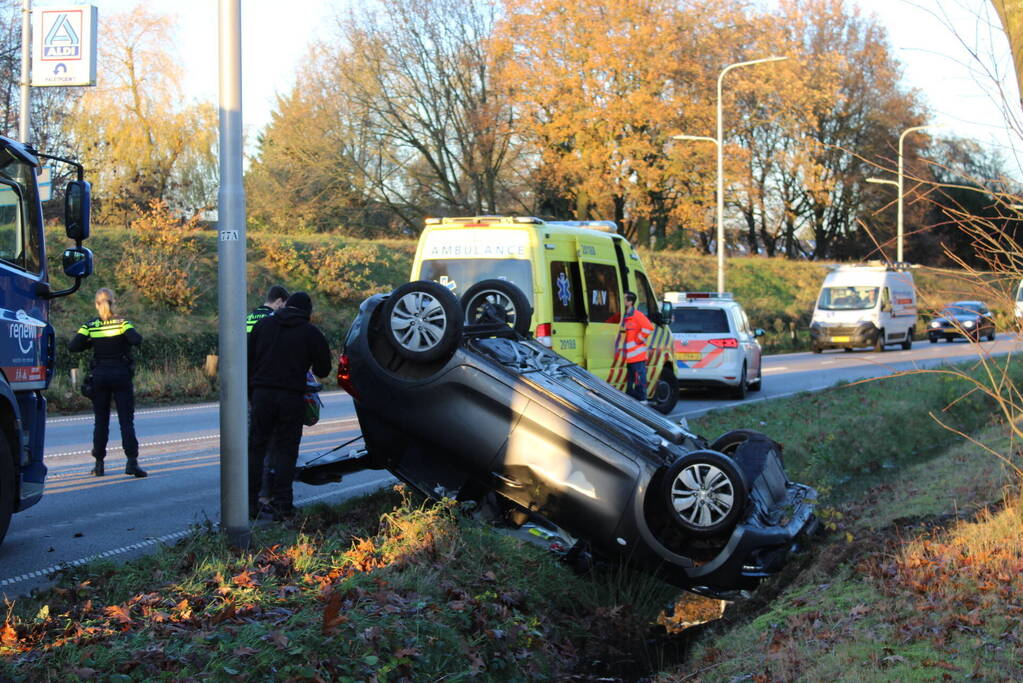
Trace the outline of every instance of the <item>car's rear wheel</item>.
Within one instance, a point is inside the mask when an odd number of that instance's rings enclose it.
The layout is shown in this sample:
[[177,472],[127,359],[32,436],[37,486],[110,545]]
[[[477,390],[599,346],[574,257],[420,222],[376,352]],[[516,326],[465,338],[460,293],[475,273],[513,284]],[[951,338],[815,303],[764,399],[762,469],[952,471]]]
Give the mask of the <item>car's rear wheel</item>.
[[479,282],[468,288],[461,298],[465,324],[470,325],[485,323],[507,322],[518,335],[525,336],[529,333],[532,314],[532,309],[526,296],[515,284],[500,279],[488,279]]
[[404,284],[395,289],[383,304],[382,312],[384,336],[399,355],[407,359],[422,362],[434,361],[451,354],[457,346],[462,327],[462,317],[456,296],[446,287],[431,281],[417,281]]
[[995,341],[996,336],[994,327],[992,327],[989,332],[987,337],[988,341]]
[[654,393],[651,400],[651,407],[664,414],[670,413],[676,405],[678,400],[679,387],[677,379],[672,371],[670,366],[666,365],[662,370],[655,387]]
[[760,391],[762,388],[763,377],[762,374],[763,371],[761,367],[760,375],[757,379],[749,384],[749,391]]
[[746,398],[748,386],[748,377],[746,364],[744,362],[741,372],[738,385],[732,390],[732,398],[739,400],[743,400]]
[[822,352],[822,347],[818,345],[812,343],[811,347],[812,353],[817,354],[823,353]]
[[677,460],[668,468],[665,478],[665,498],[670,517],[686,533],[694,537],[703,538],[721,535],[734,526],[746,505],[747,497],[747,485],[738,467],[732,459],[721,453],[708,450],[690,452]]
[[933,344],[937,343],[938,340],[937,337],[931,337],[929,338],[929,342]]

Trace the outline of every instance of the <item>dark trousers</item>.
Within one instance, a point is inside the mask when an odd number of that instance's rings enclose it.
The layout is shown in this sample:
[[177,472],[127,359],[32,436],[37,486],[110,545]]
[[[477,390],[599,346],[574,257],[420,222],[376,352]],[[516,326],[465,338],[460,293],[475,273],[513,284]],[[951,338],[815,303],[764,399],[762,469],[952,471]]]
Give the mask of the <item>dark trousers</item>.
[[92,456],[100,461],[105,457],[109,434],[111,401],[116,405],[123,449],[127,458],[138,458],[138,445],[134,425],[134,393],[131,369],[126,365],[97,365],[92,371],[94,382],[93,408],[95,417]]
[[641,361],[627,364],[626,389],[625,393],[641,401],[647,399],[647,365],[646,361]]
[[256,509],[263,477],[264,457],[268,456],[270,467],[273,473],[270,488],[271,503],[277,510],[290,510],[293,506],[293,495],[292,486],[302,433],[305,405],[302,393],[278,389],[256,388],[252,392],[248,463],[249,469],[249,506]]

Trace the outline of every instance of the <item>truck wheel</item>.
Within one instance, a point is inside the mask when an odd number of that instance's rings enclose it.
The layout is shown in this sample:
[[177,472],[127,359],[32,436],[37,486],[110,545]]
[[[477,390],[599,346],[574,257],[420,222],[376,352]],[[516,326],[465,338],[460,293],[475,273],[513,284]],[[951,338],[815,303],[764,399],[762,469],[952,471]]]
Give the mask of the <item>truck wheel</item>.
[[434,361],[452,353],[457,346],[462,327],[462,318],[455,295],[447,287],[431,281],[417,281],[404,284],[395,289],[382,306],[383,331],[387,340],[399,355],[407,359],[419,362]]
[[487,279],[479,282],[468,288],[461,298],[465,325],[471,325],[489,322],[507,322],[519,336],[528,336],[532,315],[532,309],[526,296],[519,287],[508,281],[497,279]]
[[8,442],[5,438],[0,437],[0,542],[1,544],[8,530],[12,516],[14,512],[16,503],[16,474],[13,460]]
[[912,348],[913,338],[915,334],[915,330],[912,328],[910,328],[906,335],[906,339],[901,344],[901,348],[904,350],[909,350]]
[[669,365],[666,365],[662,371],[655,386],[654,394],[651,401],[651,406],[659,412],[665,415],[670,413],[677,404],[679,389],[678,381]]
[[668,467],[665,477],[664,497],[670,517],[690,536],[701,538],[719,536],[734,526],[746,505],[747,497],[747,485],[735,462],[724,454],[707,449],[689,453],[681,457]]
[[884,352],[885,348],[885,331],[883,328],[878,331],[873,348],[873,352]]

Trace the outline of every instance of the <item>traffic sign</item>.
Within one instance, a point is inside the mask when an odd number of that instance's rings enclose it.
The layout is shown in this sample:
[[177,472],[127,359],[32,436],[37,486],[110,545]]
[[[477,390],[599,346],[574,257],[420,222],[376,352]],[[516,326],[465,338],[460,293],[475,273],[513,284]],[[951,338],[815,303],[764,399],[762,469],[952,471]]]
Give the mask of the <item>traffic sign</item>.
[[77,5],[63,8],[57,7],[38,8],[32,14],[32,87],[75,86],[88,86],[96,84],[96,59],[97,7],[90,5]]

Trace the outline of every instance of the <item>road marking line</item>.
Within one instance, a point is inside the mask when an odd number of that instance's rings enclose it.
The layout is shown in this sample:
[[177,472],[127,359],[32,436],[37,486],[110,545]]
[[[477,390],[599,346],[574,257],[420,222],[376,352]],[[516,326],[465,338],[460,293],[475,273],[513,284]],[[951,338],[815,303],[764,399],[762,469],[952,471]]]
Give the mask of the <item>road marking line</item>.
[[821,365],[829,365],[834,363],[836,361],[823,361],[822,360]]
[[765,372],[771,372],[785,370],[786,370],[790,369],[786,366],[777,366],[775,367],[766,367],[762,370]]
[[[97,553],[78,559],[58,564],[42,569],[24,573],[20,575],[0,580],[0,588],[36,578],[45,578],[62,569],[80,566],[96,560],[107,558],[182,538],[195,532],[195,529],[190,528],[185,530],[174,532],[117,548]],[[395,479],[391,476],[384,476],[341,491],[336,490],[297,500],[297,504],[305,504],[343,493],[350,493],[354,495],[368,488],[378,487]]]

